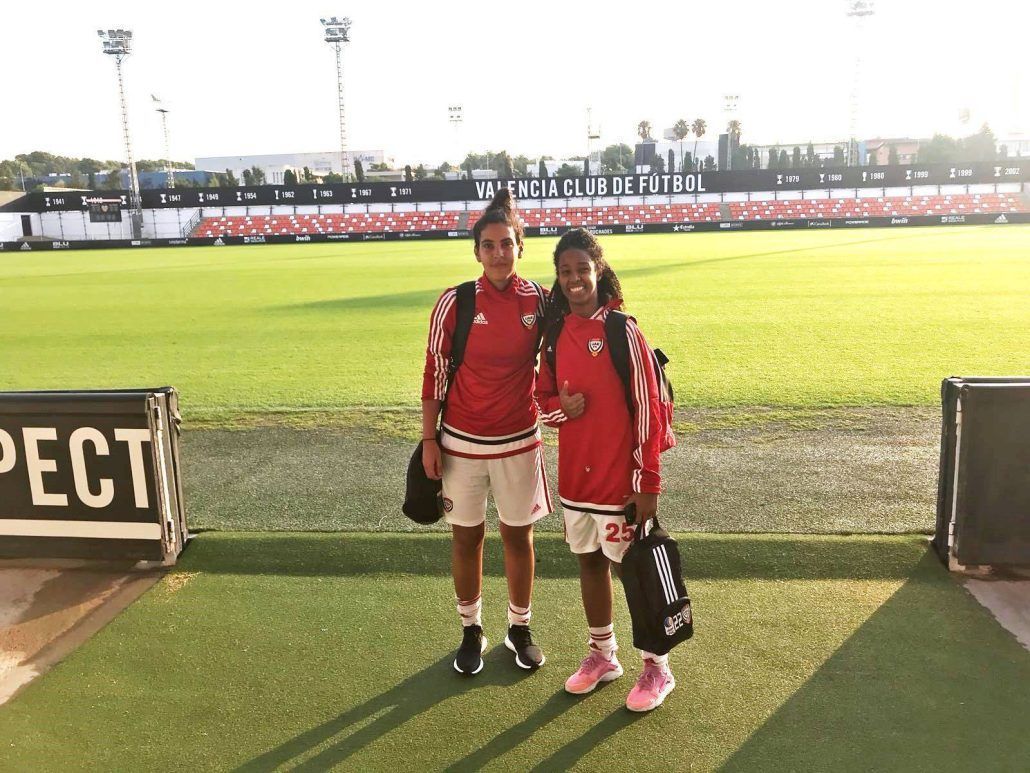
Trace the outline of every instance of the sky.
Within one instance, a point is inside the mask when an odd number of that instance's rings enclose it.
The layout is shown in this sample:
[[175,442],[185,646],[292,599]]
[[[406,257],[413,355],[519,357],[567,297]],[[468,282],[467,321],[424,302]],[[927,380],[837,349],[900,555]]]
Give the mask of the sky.
[[[335,54],[322,39],[321,16],[350,16],[352,42],[345,46],[344,75],[349,149],[383,150],[399,164],[457,162],[469,151],[507,150],[514,155],[566,157],[586,153],[588,107],[602,144],[635,142],[637,123],[648,119],[658,135],[678,119],[705,118],[712,134],[725,128],[724,95],[737,94],[744,142],[794,145],[847,138],[856,45],[862,53],[859,137],[912,137],[971,133],[986,121],[1000,138],[1030,131],[1030,66],[1020,43],[1030,25],[1030,4],[1022,0],[879,0],[860,37],[845,15],[846,0],[737,0],[733,4],[656,0],[648,3],[598,2],[433,3],[303,0],[271,5],[226,0],[173,2],[7,2],[0,9],[0,67],[6,87],[0,106],[0,159],[35,150],[102,159],[124,159],[114,60],[102,54],[97,28],[131,28],[135,49],[124,65],[134,157],[164,157],[161,124],[150,95],[159,95],[168,111],[172,158],[338,150]],[[448,122],[448,105],[462,105],[465,119],[458,129]]]

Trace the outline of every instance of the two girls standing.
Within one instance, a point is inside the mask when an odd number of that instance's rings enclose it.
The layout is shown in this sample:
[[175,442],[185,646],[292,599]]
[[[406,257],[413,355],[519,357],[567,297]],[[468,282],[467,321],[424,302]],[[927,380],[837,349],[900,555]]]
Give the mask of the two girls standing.
[[[534,567],[533,523],[551,511],[541,456],[538,418],[559,429],[559,485],[568,544],[579,557],[582,596],[589,634],[589,654],[564,686],[571,693],[585,693],[622,675],[612,621],[611,565],[617,568],[633,537],[624,513],[631,502],[641,520],[655,515],[660,490],[658,388],[647,344],[631,319],[626,326],[631,365],[632,407],[611,359],[603,320],[623,303],[620,285],[594,236],[581,228],[563,235],[553,257],[557,277],[547,309],[553,355],[542,358],[534,389],[534,368],[540,341],[546,291],[515,274],[523,246],[523,231],[509,190],[502,188],[474,227],[475,253],[484,270],[475,287],[475,312],[461,367],[449,375],[450,351],[457,318],[455,288],[445,291],[433,309],[423,383],[423,465],[430,478],[442,478],[445,518],[452,528],[452,571],[463,635],[453,667],[465,675],[479,673],[486,644],[481,621],[482,556],[487,495],[491,490],[498,510],[509,596],[507,645],[520,668],[535,669],[546,661],[529,628]],[[665,657],[643,652],[643,672],[627,698],[628,709],[645,712],[660,704],[676,684]]]

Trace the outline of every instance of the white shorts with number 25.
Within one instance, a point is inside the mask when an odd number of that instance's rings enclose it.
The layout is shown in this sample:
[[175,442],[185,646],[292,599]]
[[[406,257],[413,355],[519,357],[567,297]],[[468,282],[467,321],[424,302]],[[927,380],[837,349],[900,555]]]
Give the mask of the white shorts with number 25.
[[[613,514],[604,514],[576,509],[577,503],[562,499],[562,503],[564,515],[565,537],[573,554],[587,554],[601,549],[606,557],[617,563],[621,563],[624,554],[634,539],[634,526],[627,524],[621,508],[612,507]],[[590,505],[591,509],[597,509],[596,505]]]

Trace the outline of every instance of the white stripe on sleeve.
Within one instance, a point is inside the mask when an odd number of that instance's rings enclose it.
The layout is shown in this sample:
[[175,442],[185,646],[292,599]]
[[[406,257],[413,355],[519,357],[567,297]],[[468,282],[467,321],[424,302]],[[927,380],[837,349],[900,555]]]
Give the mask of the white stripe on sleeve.
[[447,315],[456,302],[456,289],[451,289],[444,293],[438,302],[431,319],[429,343],[429,351],[434,356],[435,370],[434,377],[435,399],[444,400],[446,396],[447,386],[447,373],[449,361],[449,357],[444,356],[442,349],[446,334],[445,323]]
[[633,474],[632,483],[634,491],[639,491],[642,484],[642,469],[644,464],[642,451],[650,430],[650,408],[647,387],[647,376],[642,359],[646,354],[646,344],[638,328],[631,319],[627,319],[627,341],[630,354],[631,372],[631,392],[635,404],[636,434],[633,456],[636,467]]

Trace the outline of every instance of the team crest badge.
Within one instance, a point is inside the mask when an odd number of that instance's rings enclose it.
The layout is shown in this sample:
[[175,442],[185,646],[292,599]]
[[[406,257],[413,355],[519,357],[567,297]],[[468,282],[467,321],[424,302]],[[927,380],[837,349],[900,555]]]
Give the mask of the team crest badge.
[[442,500],[443,509],[448,513],[453,510],[453,502],[450,498],[444,497]]
[[532,327],[536,320],[536,314],[525,314],[521,316],[521,320],[524,326],[528,329]]
[[588,340],[587,347],[592,356],[597,357],[604,347],[604,340],[599,338],[596,338]]

